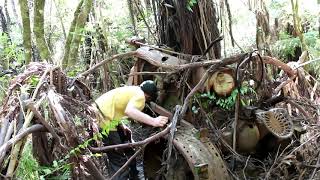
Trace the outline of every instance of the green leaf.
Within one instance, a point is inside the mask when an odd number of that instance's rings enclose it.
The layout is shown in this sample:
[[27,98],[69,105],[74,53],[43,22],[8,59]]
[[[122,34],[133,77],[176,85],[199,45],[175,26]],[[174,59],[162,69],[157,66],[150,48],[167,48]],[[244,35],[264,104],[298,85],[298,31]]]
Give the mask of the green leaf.
[[53,167],[58,167],[58,164],[56,160],[54,160],[53,163]]
[[52,173],[51,169],[47,168],[46,168],[44,170],[43,168],[43,172],[45,173],[45,175],[51,174]]

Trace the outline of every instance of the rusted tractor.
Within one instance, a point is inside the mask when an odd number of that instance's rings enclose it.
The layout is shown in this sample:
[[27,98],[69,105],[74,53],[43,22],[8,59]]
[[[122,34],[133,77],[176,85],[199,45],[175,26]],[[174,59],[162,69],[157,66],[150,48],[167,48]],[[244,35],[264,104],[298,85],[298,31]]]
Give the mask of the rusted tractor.
[[[143,81],[150,79],[155,80],[160,90],[160,96],[157,101],[161,106],[153,104],[151,108],[154,112],[163,115],[172,116],[168,110],[173,110],[174,106],[178,104],[182,105],[187,94],[191,90],[201,81],[206,69],[201,66],[188,70],[184,69],[184,65],[191,59],[175,55],[170,55],[154,49],[146,47],[141,47],[136,51],[138,59],[131,71],[131,75],[128,81],[128,85],[137,85]],[[213,144],[208,135],[206,127],[200,126],[198,124],[200,120],[195,117],[190,110],[183,118],[177,127],[173,141],[175,152],[172,156],[166,175],[166,179],[230,179],[226,164],[220,154],[222,149]],[[242,107],[239,113],[240,117],[237,122],[236,128],[234,128],[234,123],[227,124],[223,122],[224,126],[221,133],[222,138],[226,143],[222,146],[227,146],[232,147],[234,138],[236,139],[235,149],[237,152],[250,153],[254,152],[258,144],[267,136],[271,136],[275,138],[277,143],[290,137],[293,133],[293,124],[289,117],[286,109],[280,108],[273,108],[281,97],[273,98],[268,99],[264,99],[258,103],[256,107],[246,106]],[[247,53],[218,62],[220,66],[210,73],[202,85],[198,90],[204,93],[213,91],[217,96],[225,97],[229,96],[236,89],[239,82],[237,75],[239,72],[245,74],[244,70],[240,68],[228,67],[227,65],[239,62],[248,56],[252,56]],[[145,176],[149,179],[156,177],[163,167],[163,157],[167,154],[166,150],[168,138],[164,138],[147,146],[144,154]],[[213,113],[214,117],[212,121],[225,121],[225,114],[222,119],[219,119],[219,114],[228,113],[225,111],[218,110]],[[275,60],[268,59],[263,62],[273,65],[285,67],[285,64]],[[255,81],[261,81],[265,76],[260,72],[256,73]],[[290,77],[292,72],[284,68]],[[253,63],[256,69],[263,68]],[[184,74],[181,74],[181,70],[188,71]],[[232,135],[236,132],[236,136]]]

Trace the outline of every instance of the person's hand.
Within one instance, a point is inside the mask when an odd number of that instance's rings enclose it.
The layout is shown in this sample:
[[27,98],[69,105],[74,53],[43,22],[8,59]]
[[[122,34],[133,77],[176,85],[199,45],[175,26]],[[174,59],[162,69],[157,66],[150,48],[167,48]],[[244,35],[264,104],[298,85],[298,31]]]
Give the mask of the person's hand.
[[154,117],[153,126],[156,127],[161,127],[165,125],[168,121],[168,117],[163,116],[159,116],[155,118]]

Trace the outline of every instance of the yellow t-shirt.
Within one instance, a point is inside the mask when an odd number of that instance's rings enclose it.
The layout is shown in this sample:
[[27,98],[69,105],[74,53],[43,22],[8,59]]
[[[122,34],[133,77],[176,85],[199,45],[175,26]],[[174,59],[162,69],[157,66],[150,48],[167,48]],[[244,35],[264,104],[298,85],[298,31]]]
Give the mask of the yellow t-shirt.
[[99,108],[103,114],[104,118],[104,121],[100,122],[99,125],[103,129],[110,121],[115,120],[119,120],[126,116],[125,111],[126,108],[128,104],[130,104],[137,108],[138,110],[142,110],[144,108],[145,104],[145,98],[144,93],[139,86],[125,86],[124,87],[120,87],[107,92],[99,97],[96,101],[95,101]]

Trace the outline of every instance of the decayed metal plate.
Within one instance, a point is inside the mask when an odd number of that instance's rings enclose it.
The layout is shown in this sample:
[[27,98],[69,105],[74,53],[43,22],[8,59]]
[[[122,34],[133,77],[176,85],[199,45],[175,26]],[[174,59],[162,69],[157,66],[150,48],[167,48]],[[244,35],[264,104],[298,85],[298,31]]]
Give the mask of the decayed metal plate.
[[194,175],[195,179],[199,179],[222,180],[226,180],[231,179],[229,175],[225,164],[216,148],[210,141],[207,137],[201,137],[199,131],[194,128],[191,124],[183,122],[181,125],[175,135],[173,142],[175,146],[184,157]]
[[271,133],[279,138],[286,138],[290,137],[293,133],[293,123],[288,114],[287,110],[282,108],[273,108],[266,111],[264,111],[260,110],[256,112],[256,114],[258,122],[264,124],[265,126]]

